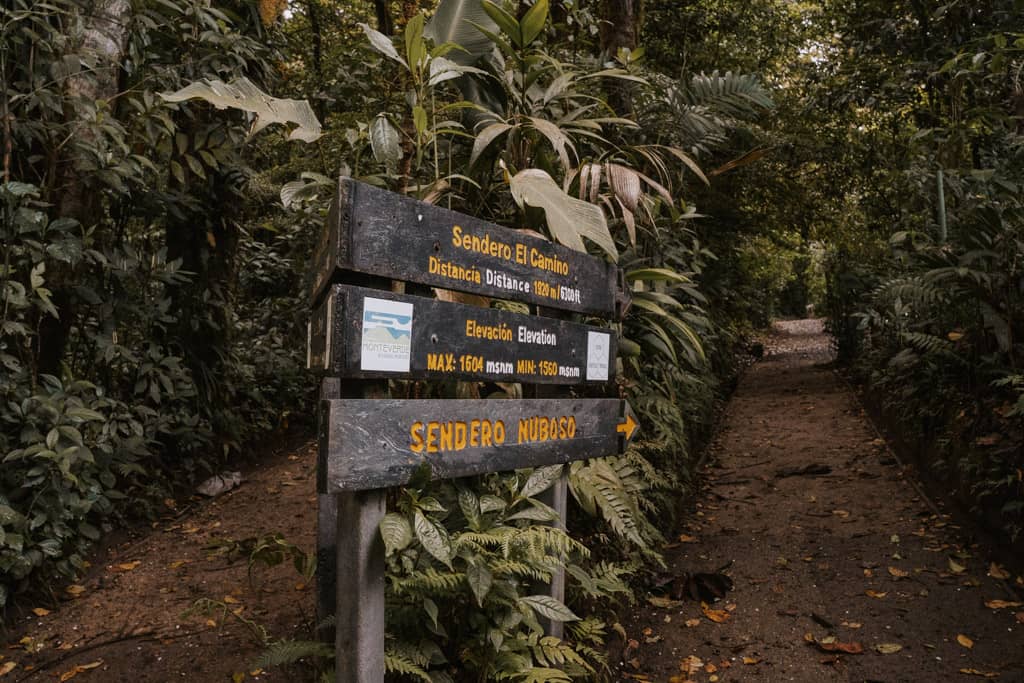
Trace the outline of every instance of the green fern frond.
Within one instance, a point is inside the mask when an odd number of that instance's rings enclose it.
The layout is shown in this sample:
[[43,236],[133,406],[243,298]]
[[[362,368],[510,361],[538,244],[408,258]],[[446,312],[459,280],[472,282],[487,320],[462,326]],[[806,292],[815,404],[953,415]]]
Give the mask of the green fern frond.
[[272,643],[254,664],[254,668],[268,668],[296,663],[304,659],[317,657],[328,659],[334,659],[335,653],[333,645],[315,641],[282,640]]

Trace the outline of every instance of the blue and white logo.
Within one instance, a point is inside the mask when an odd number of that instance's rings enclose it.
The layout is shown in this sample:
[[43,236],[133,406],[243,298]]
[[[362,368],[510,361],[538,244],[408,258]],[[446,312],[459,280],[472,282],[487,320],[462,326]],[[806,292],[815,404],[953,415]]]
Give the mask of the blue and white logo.
[[364,302],[361,350],[361,369],[394,372],[408,372],[410,367],[413,308],[413,304],[366,297]]

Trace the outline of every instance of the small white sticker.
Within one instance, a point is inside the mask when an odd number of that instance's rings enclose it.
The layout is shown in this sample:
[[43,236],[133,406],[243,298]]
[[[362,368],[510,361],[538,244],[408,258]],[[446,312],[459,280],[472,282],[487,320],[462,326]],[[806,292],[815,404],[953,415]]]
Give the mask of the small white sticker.
[[586,380],[591,381],[607,381],[609,376],[610,334],[588,331],[587,358],[587,369]]
[[408,372],[410,365],[413,304],[366,297],[364,301],[363,324],[361,346],[361,369],[394,372]]

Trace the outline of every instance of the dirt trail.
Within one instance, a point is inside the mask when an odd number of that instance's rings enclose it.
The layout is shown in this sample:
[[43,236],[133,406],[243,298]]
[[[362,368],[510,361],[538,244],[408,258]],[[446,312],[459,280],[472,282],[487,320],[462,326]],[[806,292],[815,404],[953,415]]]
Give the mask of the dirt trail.
[[[960,670],[999,674],[1003,682],[1024,682],[1024,607],[986,608],[986,600],[1016,601],[1011,582],[985,575],[991,566],[948,518],[933,515],[873,432],[850,393],[827,366],[829,348],[817,322],[781,324],[767,344],[768,356],[749,370],[730,406],[706,473],[709,483],[680,541],[668,550],[671,572],[711,572],[725,565],[735,585],[722,601],[709,606],[711,620],[692,599],[645,606],[625,627],[637,646],[626,650],[617,680],[684,681],[838,681],[931,682],[977,678]],[[308,668],[253,673],[252,664],[263,648],[242,619],[250,619],[274,637],[308,637],[314,608],[314,593],[288,564],[269,569],[256,564],[250,581],[244,558],[230,562],[207,549],[217,539],[242,539],[274,532],[312,552],[315,517],[314,445],[282,449],[245,473],[243,486],[214,500],[179,502],[157,525],[97,556],[76,594],[61,591],[58,604],[27,605],[15,622],[0,664],[18,663],[2,680],[125,683],[181,681],[298,681],[310,677]],[[864,654],[830,654],[805,641],[805,633],[863,646]],[[182,616],[199,599],[219,600],[228,611]],[[702,667],[688,676],[681,674],[680,662],[700,659]],[[901,645],[899,652],[884,655],[874,649],[879,644]],[[33,614],[28,607],[48,608],[50,613]]]
[[[985,601],[1015,601],[1022,589],[1001,573],[947,516],[933,514],[865,417],[851,392],[828,366],[830,348],[817,320],[780,323],[767,343],[767,357],[748,371],[729,407],[706,469],[707,487],[668,559],[671,574],[724,571],[735,584],[722,601],[709,605],[706,615],[680,578],[625,626],[632,640],[619,665],[622,680],[679,681],[883,681],[887,683],[983,680],[983,674],[998,674],[1001,681],[1024,681],[1024,606],[988,608]],[[831,651],[830,637],[855,654]],[[683,601],[664,602],[684,593]]]

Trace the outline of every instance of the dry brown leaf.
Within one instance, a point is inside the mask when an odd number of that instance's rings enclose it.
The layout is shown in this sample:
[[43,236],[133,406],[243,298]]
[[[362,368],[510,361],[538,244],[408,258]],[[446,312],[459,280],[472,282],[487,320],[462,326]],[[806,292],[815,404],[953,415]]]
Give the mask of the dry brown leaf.
[[697,618],[692,618],[694,619],[689,619],[684,622],[686,627],[692,628],[697,626],[702,622]]
[[224,603],[229,604],[238,604],[239,602],[237,599],[231,596],[224,596],[223,601]]
[[704,669],[705,673],[713,673],[717,672],[717,668],[714,664],[709,662],[710,663],[705,664]]
[[846,518],[850,516],[850,512],[845,510],[837,509],[832,511],[833,516],[834,515],[842,518]]
[[711,609],[706,603],[702,602],[701,605],[704,615],[710,620],[717,623],[723,623],[730,618],[730,614],[723,610],[719,610]]
[[1014,602],[997,599],[984,602],[985,606],[991,609],[1014,608],[1024,606],[1024,603],[1013,601]]
[[761,662],[759,659],[754,657],[745,656],[742,661],[744,665],[755,665]]
[[0,665],[0,676],[4,676],[9,673],[15,668],[17,667],[17,663],[14,661],[8,661]]
[[825,652],[840,652],[848,654],[862,654],[864,651],[862,644],[858,642],[853,642],[845,643],[836,641],[830,642],[826,642],[822,641],[817,643],[818,648]]
[[50,611],[44,608],[37,607],[32,609],[32,611],[36,616],[43,617],[49,615]]
[[682,606],[684,602],[660,596],[649,596],[647,599],[648,603],[656,607],[663,609],[671,609]]
[[177,560],[170,563],[169,568],[172,569],[176,569],[186,564],[189,560]]
[[893,654],[897,653],[903,649],[902,645],[894,643],[882,643],[875,645],[874,649],[881,654]]
[[688,675],[699,672],[704,667],[704,662],[699,658],[693,655],[690,655],[680,661],[679,666],[680,671]]
[[863,570],[863,575],[867,578],[871,578],[874,576],[874,572],[870,569],[867,568]]
[[870,589],[866,591],[866,595],[867,595],[873,598],[880,599],[885,598],[889,592],[885,591],[881,592]]
[[116,565],[116,569],[120,571],[131,571],[138,567],[142,562],[137,560],[128,563],[124,563]]
[[948,560],[948,564],[950,572],[954,574],[963,574],[966,570],[966,566],[961,564],[957,562],[954,559],[950,558]]
[[59,681],[63,683],[78,675],[80,673],[97,668],[103,664],[103,660],[98,660],[87,664],[77,665],[71,669],[65,672],[60,676]]
[[1001,580],[1007,580],[1011,578],[1011,574],[1008,572],[1001,566],[994,562],[992,562],[988,571],[988,576]]
[[844,622],[840,622],[842,626],[852,629],[860,629],[862,626],[862,624],[858,622]]
[[959,672],[967,675],[971,675],[978,676],[986,678],[996,678],[1000,676],[1000,673],[988,672],[984,672],[974,668],[963,668],[959,670]]
[[901,569],[896,567],[890,566],[888,569],[888,573],[895,578],[905,578],[910,576],[910,572]]
[[956,638],[958,643],[965,648],[969,649],[973,648],[974,644],[973,640],[967,636],[963,634],[958,634]]
[[699,542],[697,538],[693,536],[686,534],[681,534],[678,538],[679,541],[683,543],[697,543]]
[[71,595],[76,597],[80,595],[86,591],[85,586],[74,584],[69,586],[65,589],[67,593]]
[[187,534],[192,534],[196,533],[200,530],[199,527],[191,526],[193,527],[184,528],[182,529],[182,533]]

